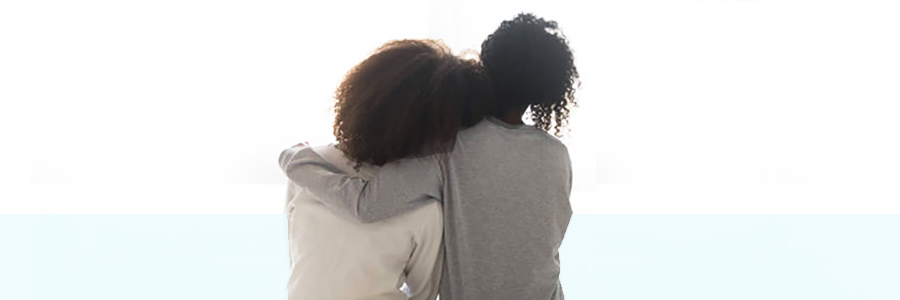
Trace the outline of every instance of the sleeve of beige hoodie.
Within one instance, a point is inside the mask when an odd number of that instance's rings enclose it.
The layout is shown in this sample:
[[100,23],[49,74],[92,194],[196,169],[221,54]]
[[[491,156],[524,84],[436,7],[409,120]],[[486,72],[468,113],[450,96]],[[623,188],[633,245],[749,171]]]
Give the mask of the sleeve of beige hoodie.
[[415,247],[404,271],[406,274],[408,289],[409,300],[434,300],[438,294],[443,265],[444,250],[442,241],[443,231],[443,221],[441,204],[434,201],[423,207],[424,214],[418,223],[423,225],[414,237]]

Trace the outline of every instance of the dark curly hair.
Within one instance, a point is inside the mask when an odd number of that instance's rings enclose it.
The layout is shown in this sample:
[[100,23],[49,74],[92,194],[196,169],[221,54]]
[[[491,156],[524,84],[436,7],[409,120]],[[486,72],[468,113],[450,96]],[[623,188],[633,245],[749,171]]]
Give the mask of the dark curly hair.
[[489,114],[500,117],[511,112],[523,112],[530,107],[532,120],[537,128],[547,131],[554,127],[556,136],[560,136],[567,123],[570,108],[576,106],[575,91],[579,84],[579,77],[568,42],[555,21],[547,21],[530,14],[521,13],[512,20],[503,21],[498,29],[484,40],[481,46],[481,59],[485,69],[493,85],[496,101]]
[[472,126],[484,118],[491,103],[491,87],[479,62],[475,60],[464,60],[452,54],[447,46],[437,41],[429,40],[398,40],[389,42],[379,48],[369,57],[350,70],[336,92],[334,133],[338,142],[338,148],[359,167],[363,163],[381,165],[405,157],[450,151],[459,130]]

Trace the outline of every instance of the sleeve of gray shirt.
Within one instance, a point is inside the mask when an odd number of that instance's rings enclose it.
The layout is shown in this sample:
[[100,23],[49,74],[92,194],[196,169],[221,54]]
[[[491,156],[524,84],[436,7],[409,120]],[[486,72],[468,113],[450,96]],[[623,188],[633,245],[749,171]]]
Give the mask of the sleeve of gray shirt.
[[438,154],[424,157],[403,159],[378,167],[373,178],[369,179],[343,173],[313,149],[307,146],[297,146],[285,150],[280,154],[279,163],[283,171],[292,182],[303,188],[330,208],[345,211],[365,223],[375,222],[390,218],[412,210],[430,201],[442,200],[442,173]]

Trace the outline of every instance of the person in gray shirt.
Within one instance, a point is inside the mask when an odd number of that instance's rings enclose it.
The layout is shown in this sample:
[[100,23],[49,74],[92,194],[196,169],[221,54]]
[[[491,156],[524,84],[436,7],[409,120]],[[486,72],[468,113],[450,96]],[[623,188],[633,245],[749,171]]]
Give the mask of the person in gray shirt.
[[[572,213],[569,201],[572,182],[571,162],[565,145],[548,132],[552,130],[558,137],[565,128],[569,110],[575,103],[574,93],[578,83],[578,75],[568,43],[556,23],[527,14],[521,14],[505,22],[482,43],[481,60],[494,89],[494,104],[487,118],[473,127],[460,131],[450,152],[403,159],[381,166],[373,178],[366,179],[341,172],[309,147],[299,146],[286,150],[291,158],[282,167],[289,178],[331,208],[345,211],[365,222],[376,222],[410,211],[436,199],[443,204],[445,258],[440,290],[440,300],[506,299],[513,300],[564,299],[559,277],[560,269],[559,250]],[[521,120],[528,109],[534,125],[527,125]]]

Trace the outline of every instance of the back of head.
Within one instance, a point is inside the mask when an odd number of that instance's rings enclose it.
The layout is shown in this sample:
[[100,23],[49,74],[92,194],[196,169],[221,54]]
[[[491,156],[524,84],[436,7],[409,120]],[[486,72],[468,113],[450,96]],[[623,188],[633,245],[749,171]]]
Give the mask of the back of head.
[[479,122],[487,112],[491,89],[479,62],[472,60],[463,60],[453,55],[445,45],[431,40],[401,40],[389,42],[382,46],[348,73],[336,92],[334,133],[339,147],[347,157],[358,163],[381,165],[397,159],[438,151],[450,151],[458,131]]
[[522,112],[528,107],[531,111],[531,117],[538,128],[548,132],[555,122],[555,132],[558,136],[566,125],[570,107],[575,105],[574,95],[578,80],[578,74],[571,51],[564,35],[560,32],[556,22],[548,21],[530,14],[520,14],[513,19],[502,22],[499,28],[482,43],[481,60],[494,88],[496,102],[490,113],[496,116],[501,117],[512,112]]

